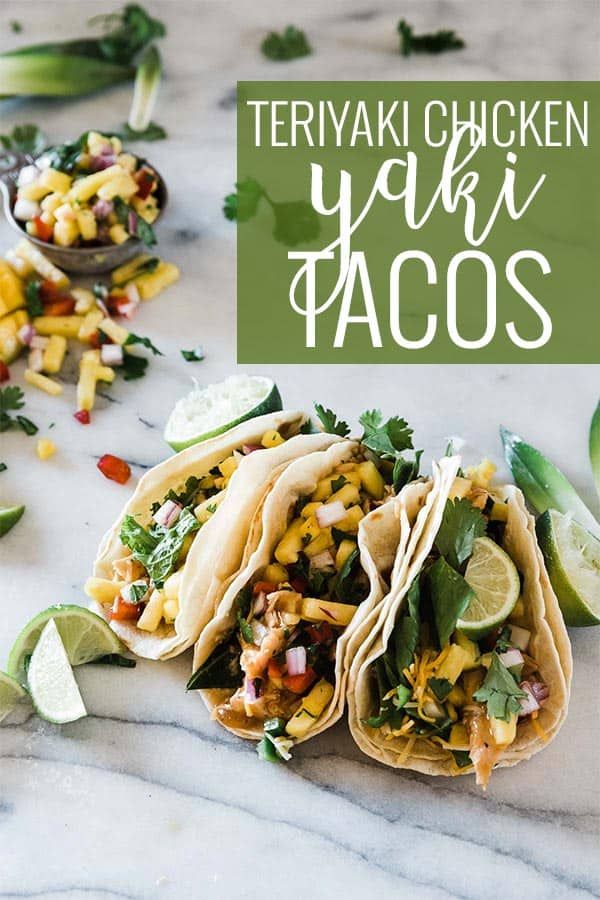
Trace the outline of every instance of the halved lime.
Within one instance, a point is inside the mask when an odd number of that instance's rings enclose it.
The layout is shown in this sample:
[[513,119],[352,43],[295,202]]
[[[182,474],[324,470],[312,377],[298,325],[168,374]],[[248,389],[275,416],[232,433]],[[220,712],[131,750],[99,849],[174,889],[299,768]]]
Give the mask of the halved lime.
[[19,702],[27,696],[27,692],[23,688],[18,682],[7,674],[0,671],[0,723],[6,717]]
[[554,510],[547,510],[537,521],[536,530],[552,586],[556,594],[566,624],[572,626],[587,626],[600,624],[600,541],[568,515],[564,515]]
[[25,506],[13,506],[15,507],[0,508],[0,536],[2,536],[9,532],[20,519],[25,511]]
[[475,593],[464,615],[457,623],[457,629],[474,639],[481,637],[506,620],[512,611],[519,597],[520,591],[520,579],[515,565],[506,552],[490,538],[481,537],[474,540],[473,553],[467,565],[465,579]]
[[197,387],[177,402],[168,420],[164,434],[165,439],[175,451],[180,451],[194,444],[223,433],[238,424],[249,419],[282,409],[282,401],[278,388],[270,378],[242,374],[231,376],[222,382],[201,388]]
[[62,724],[76,720],[88,714],[74,677],[67,653],[54,620],[50,618],[44,627],[34,648],[28,670],[29,689],[35,709],[40,716],[46,720],[58,724]]
[[21,631],[11,649],[8,662],[8,673],[26,687],[28,683],[27,662],[31,656],[43,630],[49,620],[54,619],[71,665],[85,664],[105,655],[113,653],[123,653],[125,648],[119,639],[104,620],[86,608],[73,605],[56,605],[48,608],[34,617]]

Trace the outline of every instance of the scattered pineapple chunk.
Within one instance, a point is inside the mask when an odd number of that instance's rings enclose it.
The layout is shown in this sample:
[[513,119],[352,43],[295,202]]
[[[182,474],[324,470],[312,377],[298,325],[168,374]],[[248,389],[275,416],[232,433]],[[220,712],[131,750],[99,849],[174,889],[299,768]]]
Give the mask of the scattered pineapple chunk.
[[75,243],[79,235],[79,229],[77,220],[57,219],[54,229],[53,236],[54,243],[60,246],[68,247]]
[[301,512],[301,517],[307,519],[315,515],[317,509],[324,505],[320,502],[309,502],[304,505]]
[[469,739],[465,725],[458,723],[453,725],[450,732],[449,742],[453,747],[467,750],[469,747]]
[[302,548],[302,538],[300,533],[300,529],[302,525],[302,519],[296,519],[291,524],[277,546],[274,553],[276,559],[280,564],[285,565],[297,562],[299,553]]
[[78,339],[83,342],[89,342],[90,338],[96,333],[100,324],[104,319],[104,315],[102,311],[96,307],[85,314],[81,321],[81,323],[78,334]]
[[55,381],[41,374],[30,369],[26,369],[24,373],[24,378],[27,383],[38,388],[48,394],[54,396],[62,395],[62,386]]
[[336,554],[335,561],[336,570],[339,572],[350,555],[353,553],[357,546],[356,542],[346,539],[341,541]]
[[167,287],[178,280],[180,276],[180,271],[176,265],[167,262],[161,261],[155,271],[151,273],[144,273],[134,279],[136,285],[142,300],[146,300],[151,299]]
[[76,218],[79,231],[83,240],[94,240],[97,236],[97,223],[94,214],[91,209],[85,209],[77,212]]
[[43,316],[37,317],[33,320],[33,324],[38,334],[45,336],[50,336],[54,334],[61,335],[67,338],[77,338],[84,317],[76,315],[70,315],[68,316]]
[[79,315],[84,315],[93,310],[96,306],[96,299],[92,291],[84,288],[75,288],[71,290],[71,297],[76,301],[75,308],[75,313]]
[[18,255],[14,249],[10,249],[6,252],[5,257],[7,262],[18,277],[25,279],[32,275],[34,271],[33,267],[29,261]]
[[329,528],[325,528],[320,530],[319,534],[303,547],[304,554],[310,559],[318,555],[329,548],[334,546],[335,542],[332,536],[331,529]]
[[517,715],[512,713],[508,722],[494,718],[489,718],[490,729],[495,742],[498,747],[503,748],[512,744],[516,737]]
[[361,483],[365,491],[376,500],[380,500],[384,497],[385,484],[384,480],[376,466],[370,459],[358,465],[358,472],[360,473]]
[[163,610],[165,597],[163,591],[155,589],[152,593],[146,606],[137,623],[137,627],[143,630],[151,632],[156,631],[163,616]]
[[487,458],[481,461],[477,466],[471,467],[466,470],[466,475],[472,482],[474,487],[487,489],[496,471],[496,465]]
[[117,223],[111,226],[109,230],[109,235],[113,243],[117,244],[121,244],[129,239],[129,235],[123,225]]
[[354,484],[346,483],[326,500],[327,504],[333,503],[339,501],[347,508],[360,503],[360,497],[358,488]]
[[108,605],[113,603],[115,599],[121,592],[125,585],[125,581],[114,581],[107,579],[93,577],[89,577],[84,585],[84,591],[87,596],[96,601],[102,605]]
[[126,201],[136,193],[138,189],[136,181],[132,178],[130,174],[120,169],[119,173],[113,178],[103,183],[97,190],[97,194],[100,199],[107,200],[112,200],[118,196],[122,198]]
[[37,441],[36,452],[38,457],[42,462],[48,459],[56,453],[56,445],[51,440],[42,438]]
[[20,186],[18,189],[18,198],[36,202],[37,201],[44,197],[49,192],[49,188],[48,188],[42,184],[40,178],[39,178],[29,184]]
[[111,280],[113,285],[118,286],[122,286],[135,277],[136,272],[153,258],[148,254],[142,254],[135,257],[130,261],[113,270],[111,274]]
[[272,448],[284,443],[284,439],[281,435],[277,430],[269,430],[262,435],[261,441],[261,445],[265,448]]
[[77,387],[77,408],[80,410],[92,411],[94,405],[96,392],[96,383],[99,377],[98,372],[100,365],[100,350],[92,350],[84,352],[80,361],[80,372]]
[[29,322],[29,317],[26,310],[19,309],[0,319],[0,360],[7,364],[12,363],[19,355],[23,347],[23,345],[18,336],[18,332],[22,326]]
[[6,261],[0,259],[0,318],[24,306],[25,304],[25,296],[23,283]]
[[16,254],[31,264],[33,268],[43,279],[51,281],[58,287],[66,287],[69,283],[69,279],[67,275],[55,266],[35,247],[25,239],[20,241],[15,249]]
[[165,582],[163,588],[166,600],[169,601],[178,601],[182,577],[183,575],[183,569],[179,569],[168,577]]
[[44,169],[38,179],[39,184],[45,188],[47,193],[65,194],[70,189],[72,181],[72,177],[68,174],[49,167]]
[[42,369],[46,374],[55,374],[59,372],[63,363],[67,348],[67,342],[65,336],[53,334],[49,338],[48,344],[43,352]]
[[98,194],[101,187],[123,172],[120,166],[115,164],[101,171],[92,174],[77,180],[70,189],[67,195],[69,201],[76,201],[83,202],[89,200],[94,194]]
[[110,337],[113,342],[120,345],[124,345],[129,337],[130,332],[112,320],[104,317],[98,325],[98,328],[104,333]]
[[44,212],[55,216],[56,210],[64,204],[64,195],[61,193],[50,193],[41,202],[41,208]]
[[358,531],[359,524],[364,516],[364,512],[360,506],[355,505],[350,507],[347,511],[345,517],[337,523],[336,528],[350,534],[356,534]]
[[304,598],[302,605],[302,611],[301,615],[303,619],[313,622],[320,622],[325,621],[335,626],[347,626],[351,621],[358,608],[357,606],[312,598]]
[[271,563],[265,567],[263,575],[263,580],[277,585],[288,580],[288,574],[285,567],[277,563]]
[[458,644],[450,644],[446,655],[442,662],[436,670],[436,678],[445,679],[454,685],[471,659],[470,654]]
[[301,705],[286,725],[286,733],[295,738],[303,737],[321,714],[334,695],[334,689],[332,685],[322,678],[312,689],[308,695],[302,699]]

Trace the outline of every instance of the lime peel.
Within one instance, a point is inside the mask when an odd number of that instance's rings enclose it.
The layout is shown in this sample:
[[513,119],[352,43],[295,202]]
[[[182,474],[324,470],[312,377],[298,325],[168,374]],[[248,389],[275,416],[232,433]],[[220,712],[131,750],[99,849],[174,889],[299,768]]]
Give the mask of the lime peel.
[[50,618],[43,629],[32,655],[28,670],[29,687],[33,703],[38,715],[48,721],[58,724],[65,724],[86,716],[87,712],[78,687],[64,646],[54,620]]
[[489,632],[507,619],[515,606],[520,594],[520,581],[517,569],[513,561],[501,547],[488,537],[480,537],[475,539],[473,546],[473,553],[467,565],[464,577],[475,593],[463,617],[459,619],[456,626],[458,630],[476,639]]
[[27,696],[27,693],[17,680],[5,673],[0,671],[0,723],[4,720],[21,700]]

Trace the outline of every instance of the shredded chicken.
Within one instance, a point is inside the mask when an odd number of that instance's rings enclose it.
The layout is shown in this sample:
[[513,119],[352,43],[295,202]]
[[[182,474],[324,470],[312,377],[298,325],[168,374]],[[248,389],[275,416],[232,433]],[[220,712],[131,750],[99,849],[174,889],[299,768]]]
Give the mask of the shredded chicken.
[[463,717],[469,740],[469,755],[474,767],[477,784],[486,788],[493,768],[500,757],[501,753],[493,738],[485,708],[480,704],[472,703],[463,708]]
[[262,640],[260,647],[250,644],[245,644],[241,656],[241,667],[249,679],[260,677],[269,664],[270,659],[284,647],[286,641],[285,634],[285,630],[280,627],[269,629],[269,631]]

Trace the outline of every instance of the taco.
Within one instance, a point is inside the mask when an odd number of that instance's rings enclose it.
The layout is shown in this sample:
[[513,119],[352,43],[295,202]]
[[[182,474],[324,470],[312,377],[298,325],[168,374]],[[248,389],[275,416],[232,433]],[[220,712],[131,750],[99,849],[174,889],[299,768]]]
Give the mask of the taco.
[[343,712],[350,643],[370,614],[387,595],[399,545],[405,549],[412,526],[422,507],[427,507],[439,486],[431,480],[421,482],[412,491],[409,505],[400,505],[385,477],[386,466],[379,466],[360,443],[347,440],[291,463],[266,495],[251,528],[243,567],[226,588],[213,620],[205,628],[195,648],[194,671],[187,688],[199,690],[213,717],[236,735],[260,741],[259,752],[268,759],[289,759],[291,746],[317,734],[337,721]]
[[440,511],[428,523],[425,541],[409,542],[405,577],[391,594],[387,607],[353,657],[348,686],[349,725],[356,743],[368,755],[388,765],[434,775],[476,774],[477,785],[487,786],[493,768],[513,765],[541,750],[556,735],[566,716],[572,671],[569,639],[536,542],[533,518],[527,512],[521,492],[513,486],[490,487],[494,467],[487,461],[451,482]]
[[153,659],[171,658],[193,644],[214,611],[208,592],[214,574],[223,580],[235,572],[241,561],[251,519],[274,474],[298,456],[326,447],[341,438],[324,434],[298,435],[304,416],[300,413],[282,411],[246,421],[225,433],[178,453],[145,474],[114,525],[102,540],[92,574],[84,587],[99,612],[134,654]]

